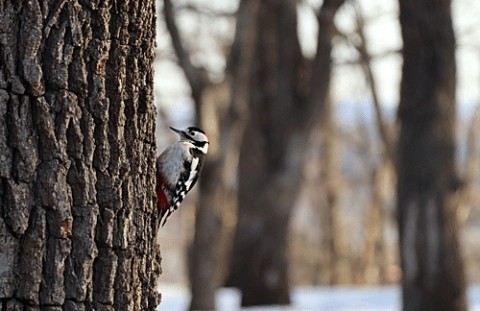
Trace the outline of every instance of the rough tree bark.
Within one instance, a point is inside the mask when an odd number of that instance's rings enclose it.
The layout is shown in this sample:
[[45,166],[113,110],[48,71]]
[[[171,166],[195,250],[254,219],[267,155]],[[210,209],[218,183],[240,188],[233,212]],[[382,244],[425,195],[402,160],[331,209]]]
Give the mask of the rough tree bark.
[[398,147],[397,176],[397,201],[402,271],[403,311],[430,311],[437,310],[460,311],[466,310],[464,269],[460,250],[456,212],[458,200],[457,193],[460,185],[455,167],[455,122],[456,118],[455,99],[456,70],[455,59],[455,41],[451,17],[451,0],[430,0],[424,1],[400,0],[400,19],[404,46],[400,104],[398,114],[401,125]]
[[317,54],[311,64],[302,58],[297,36],[296,1],[292,0],[274,1],[261,1],[257,24],[258,36],[255,51],[256,64],[251,76],[251,87],[250,100],[251,116],[243,140],[239,166],[239,209],[237,230],[235,234],[230,275],[227,284],[240,287],[242,294],[242,305],[285,304],[290,302],[288,276],[287,249],[287,238],[290,216],[300,188],[305,154],[309,137],[322,114],[329,87],[331,61],[330,56],[332,45],[331,40],[334,32],[333,19],[337,10],[343,1],[324,1],[319,14],[319,30]]
[[155,30],[154,1],[6,1],[0,3],[0,241],[0,310],[153,310],[160,300],[154,288],[159,268],[159,251],[155,241],[155,157],[153,89],[152,67]]

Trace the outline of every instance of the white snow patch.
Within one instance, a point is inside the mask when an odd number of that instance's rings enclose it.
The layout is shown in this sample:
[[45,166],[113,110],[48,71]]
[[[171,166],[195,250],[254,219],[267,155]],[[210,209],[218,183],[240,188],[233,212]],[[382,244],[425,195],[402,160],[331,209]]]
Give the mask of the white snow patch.
[[[313,311],[317,310],[328,311],[397,311],[401,310],[401,295],[400,288],[396,286],[386,286],[384,287],[321,287],[297,288],[293,290],[291,295],[292,303],[290,306],[264,306],[245,308],[240,307],[241,296],[239,291],[235,289],[221,289],[217,292],[216,299],[216,310],[221,311],[238,311],[242,310],[257,311]],[[162,294],[162,301],[157,310],[162,311],[183,311],[188,310],[190,297],[190,293],[186,287],[176,285],[160,284],[159,289]],[[469,310],[474,311],[480,311],[480,285],[470,286],[468,293]]]

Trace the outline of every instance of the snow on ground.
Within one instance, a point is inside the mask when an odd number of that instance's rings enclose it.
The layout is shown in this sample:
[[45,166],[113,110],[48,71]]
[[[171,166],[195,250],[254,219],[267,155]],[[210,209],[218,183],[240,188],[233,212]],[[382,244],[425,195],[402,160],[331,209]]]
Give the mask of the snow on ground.
[[[217,294],[216,299],[216,309],[219,311],[237,311],[241,310],[250,311],[360,311],[396,311],[400,310],[400,301],[401,297],[399,288],[395,286],[389,286],[387,287],[327,287],[297,288],[292,291],[292,305],[288,306],[275,306],[248,308],[240,309],[240,294],[238,290],[234,289],[220,289]],[[159,289],[162,294],[162,301],[157,311],[183,311],[188,310],[190,296],[188,288],[170,284],[160,284]],[[470,311],[480,311],[480,285],[470,287],[468,295],[470,307]]]

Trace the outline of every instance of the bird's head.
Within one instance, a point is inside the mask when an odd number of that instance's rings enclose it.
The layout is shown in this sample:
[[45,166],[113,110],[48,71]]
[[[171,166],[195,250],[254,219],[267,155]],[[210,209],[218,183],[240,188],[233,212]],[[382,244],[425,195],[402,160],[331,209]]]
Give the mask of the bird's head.
[[196,149],[204,154],[207,154],[208,150],[209,141],[205,133],[202,129],[195,127],[189,127],[184,130],[181,130],[171,127],[169,128],[178,134],[179,134],[181,140],[185,140],[191,142],[196,148]]

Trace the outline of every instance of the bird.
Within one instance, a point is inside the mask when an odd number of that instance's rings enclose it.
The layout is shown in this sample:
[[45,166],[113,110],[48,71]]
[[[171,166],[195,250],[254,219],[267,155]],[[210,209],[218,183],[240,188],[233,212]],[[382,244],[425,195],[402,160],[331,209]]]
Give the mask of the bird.
[[169,216],[179,207],[186,195],[193,187],[197,181],[203,166],[204,158],[208,151],[209,141],[204,131],[197,127],[192,126],[182,130],[171,127],[169,128],[180,136],[180,140],[170,145],[161,153],[156,162],[157,166],[156,176],[157,182],[156,188],[157,198],[157,207],[160,214],[160,221],[163,227]]

